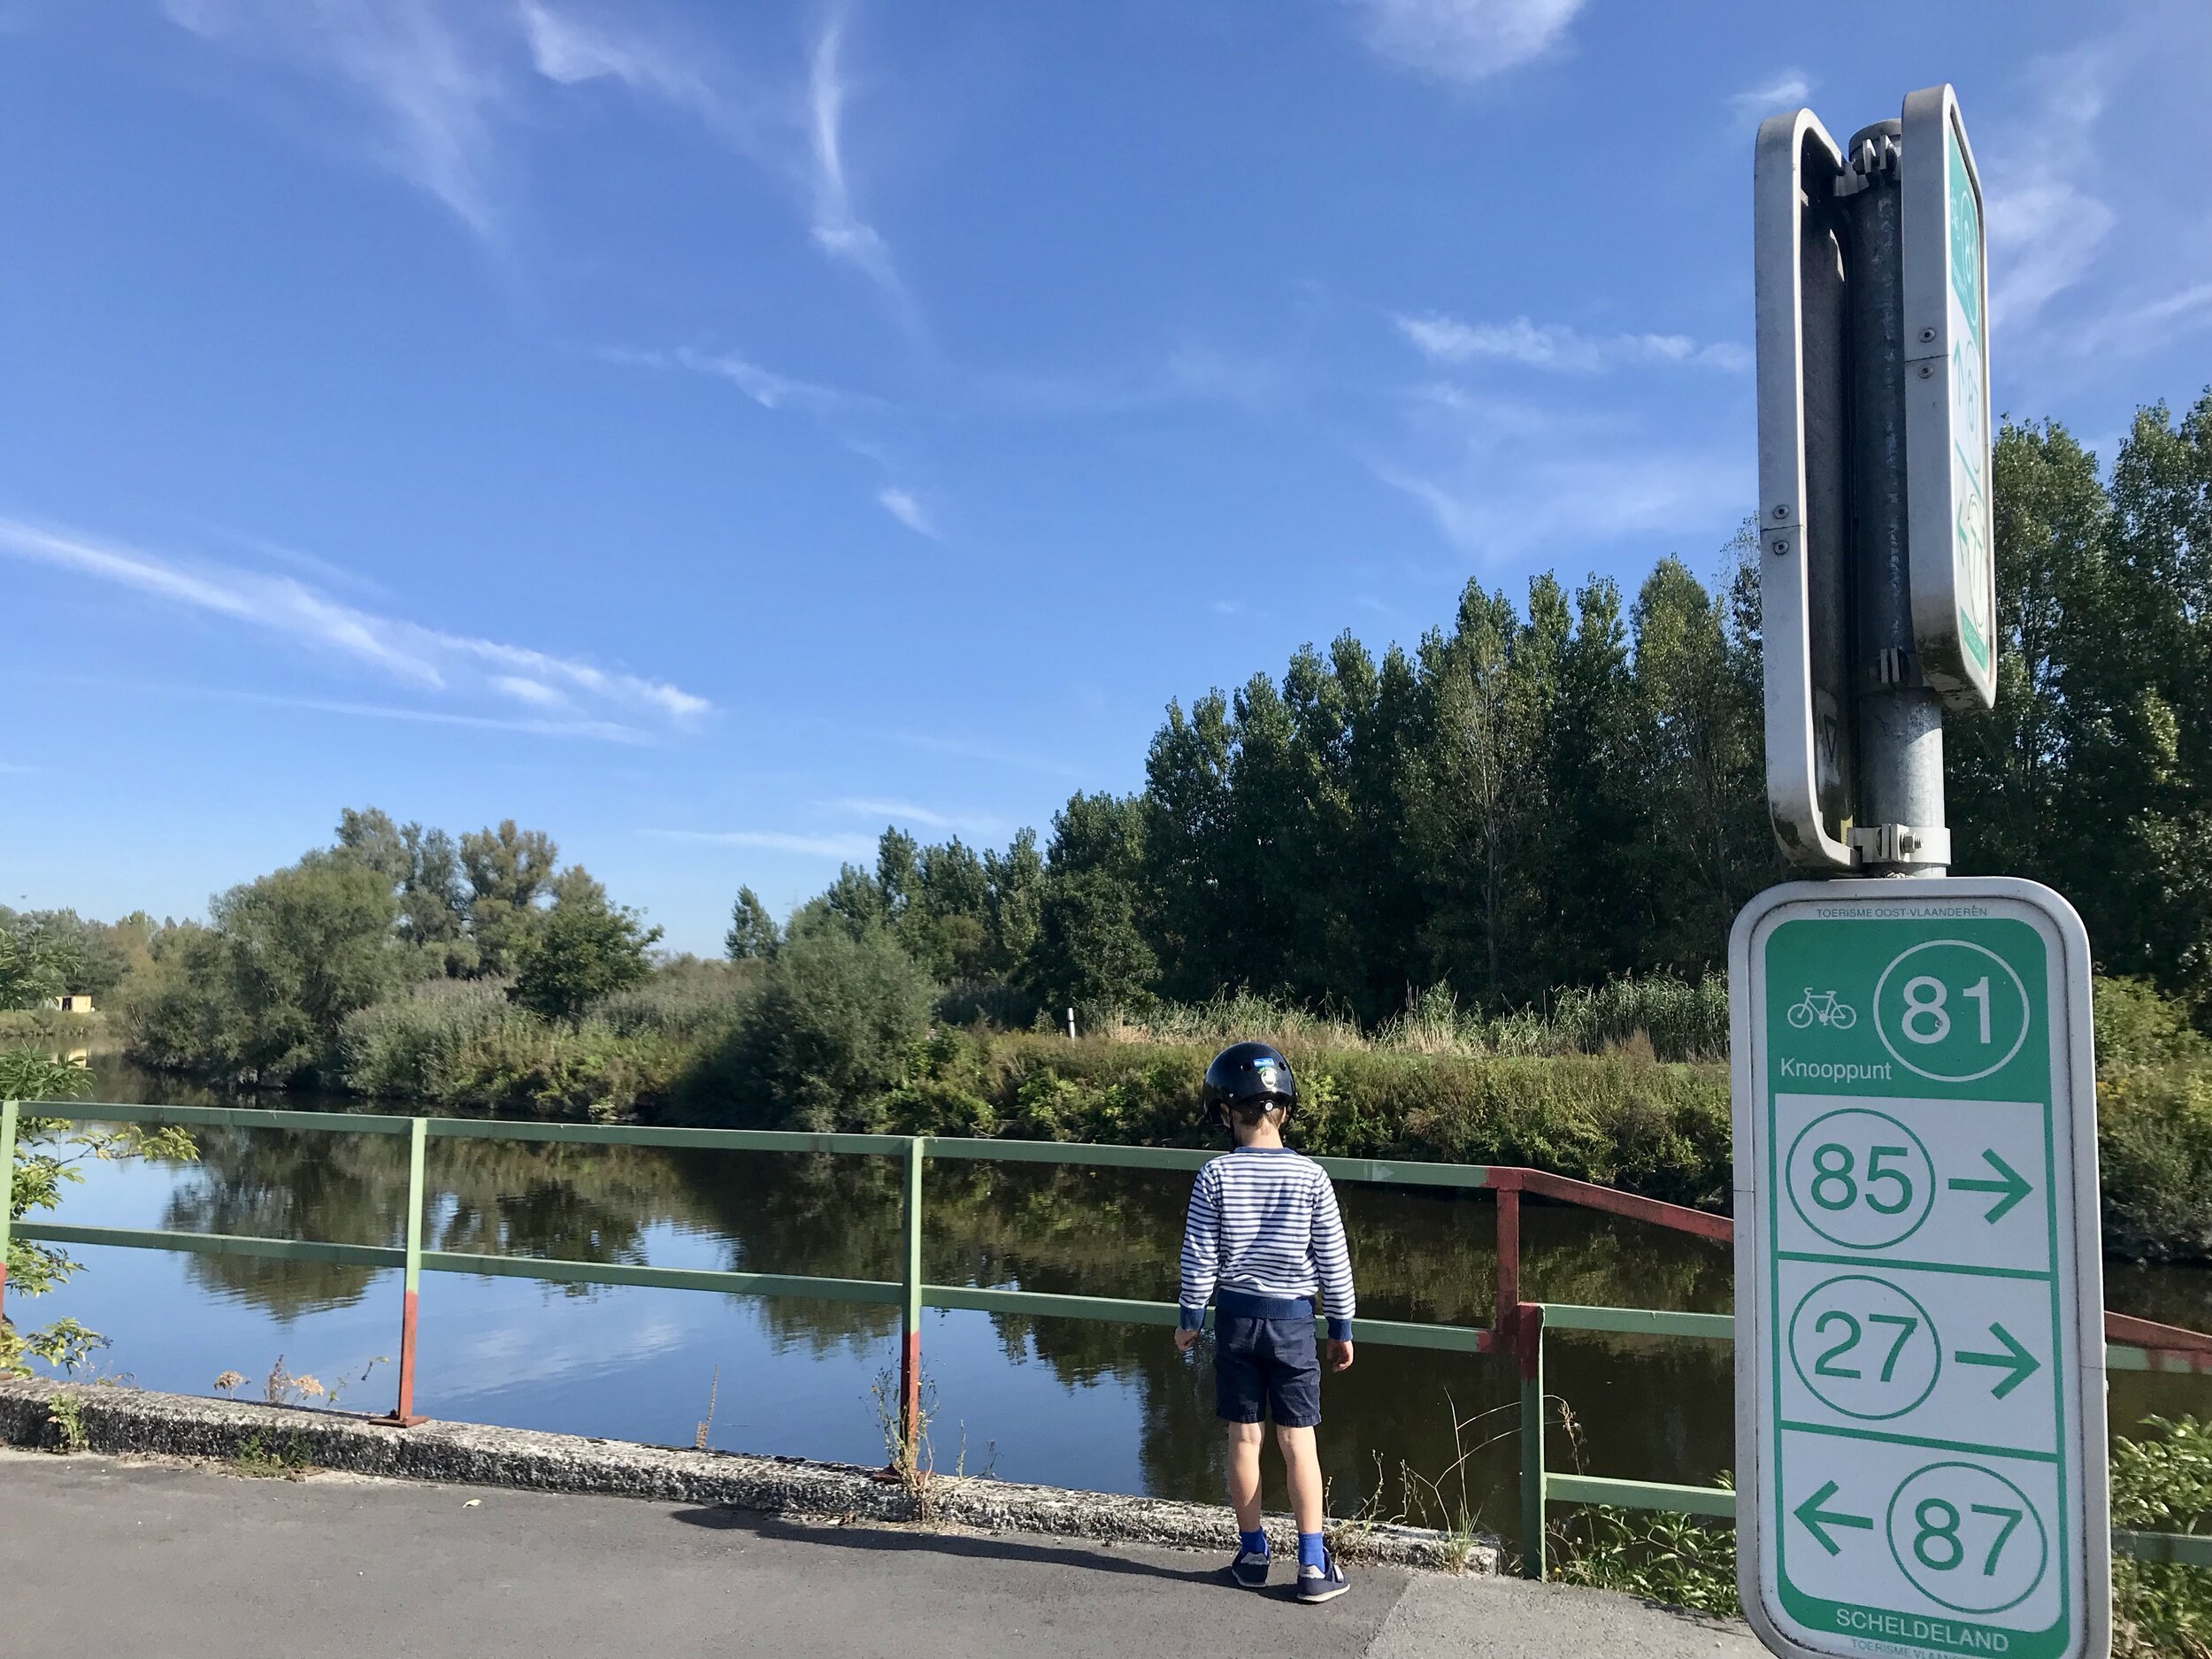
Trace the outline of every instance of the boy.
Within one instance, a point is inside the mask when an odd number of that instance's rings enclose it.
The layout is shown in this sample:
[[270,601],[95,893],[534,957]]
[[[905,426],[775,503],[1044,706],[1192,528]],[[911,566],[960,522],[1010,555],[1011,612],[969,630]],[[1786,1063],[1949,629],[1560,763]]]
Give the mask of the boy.
[[1217,1413],[1227,1425],[1229,1493],[1241,1537],[1230,1572],[1238,1584],[1259,1589],[1267,1584],[1271,1557],[1261,1515],[1260,1455],[1265,1416],[1274,1419],[1299,1535],[1298,1599],[1315,1603],[1333,1600],[1348,1587],[1348,1577],[1322,1541],[1324,1487],[1313,1432],[1320,1419],[1315,1297],[1320,1293],[1327,1318],[1331,1368],[1340,1372],[1353,1363],[1354,1290],[1348,1252],[1332,1182],[1316,1164],[1284,1146],[1280,1128],[1297,1096],[1294,1079],[1284,1056],[1265,1044],[1244,1041],[1221,1051],[1206,1071],[1202,1100],[1235,1137],[1235,1151],[1205,1164],[1194,1181],[1182,1248],[1178,1349],[1187,1352],[1196,1342],[1210,1298],[1216,1310]]

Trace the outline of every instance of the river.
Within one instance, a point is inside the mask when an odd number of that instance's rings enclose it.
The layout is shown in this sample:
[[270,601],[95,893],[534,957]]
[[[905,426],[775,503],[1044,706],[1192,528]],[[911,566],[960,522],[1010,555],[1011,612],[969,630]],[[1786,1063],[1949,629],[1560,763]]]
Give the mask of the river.
[[[689,1446],[713,1407],[705,1443],[718,1448],[875,1463],[886,1456],[879,1404],[897,1359],[894,1309],[629,1287],[565,1287],[503,1278],[435,1272],[422,1281],[416,1405],[428,1417]],[[428,1144],[426,1248],[680,1267],[894,1279],[899,1235],[898,1173],[891,1160],[434,1140]],[[922,1336],[937,1467],[1071,1486],[1217,1502],[1222,1463],[1203,1356],[1180,1357],[1160,1328],[928,1310]],[[94,1371],[152,1389],[205,1394],[226,1371],[247,1377],[240,1397],[260,1398],[274,1365],[334,1388],[342,1409],[390,1409],[401,1302],[396,1271],[96,1247],[72,1248],[84,1271],[37,1305],[11,1297],[10,1314],[27,1325],[67,1313],[110,1337]],[[925,1276],[933,1282],[1172,1301],[1187,1175],[962,1162],[926,1167]],[[1463,1519],[1517,1537],[1516,1373],[1509,1360],[1367,1345],[1351,1371],[1326,1379],[1320,1447],[1334,1510],[1448,1525]],[[73,1223],[397,1245],[405,1206],[405,1141],[390,1137],[197,1131],[200,1159],[93,1164],[53,1218]],[[1557,1333],[1547,1339],[1547,1382],[1573,1425],[1550,1433],[1552,1465],[1631,1479],[1707,1483],[1732,1465],[1733,1423],[1728,1344]],[[1339,1190],[1365,1316],[1486,1324],[1494,1281],[1494,1210],[1487,1196],[1344,1185]],[[1529,1202],[1523,1212],[1523,1294],[1531,1299],[1724,1312],[1731,1307],[1729,1248],[1609,1217]],[[2198,1269],[2108,1268],[2108,1305],[2147,1317],[2212,1329],[2212,1276]],[[2212,1380],[2115,1375],[2113,1424],[2212,1408]],[[198,1103],[205,1094],[105,1059],[97,1063],[100,1098]],[[1271,1507],[1285,1502],[1270,1456]]]

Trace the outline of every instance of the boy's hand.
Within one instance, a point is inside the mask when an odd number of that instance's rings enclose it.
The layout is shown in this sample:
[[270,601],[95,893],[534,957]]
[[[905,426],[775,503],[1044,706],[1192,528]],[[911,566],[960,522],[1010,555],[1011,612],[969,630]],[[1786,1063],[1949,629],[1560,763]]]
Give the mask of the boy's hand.
[[1179,1352],[1189,1352],[1195,1344],[1200,1334],[1199,1329],[1179,1327],[1174,1335],[1175,1347]]
[[1331,1371],[1341,1372],[1354,1364],[1355,1347],[1351,1340],[1330,1339],[1328,1344]]

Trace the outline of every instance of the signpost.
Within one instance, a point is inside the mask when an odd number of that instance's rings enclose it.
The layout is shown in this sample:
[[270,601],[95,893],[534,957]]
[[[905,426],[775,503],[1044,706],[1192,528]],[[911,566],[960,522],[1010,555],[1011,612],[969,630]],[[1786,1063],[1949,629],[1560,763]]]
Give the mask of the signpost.
[[1921,670],[1948,706],[1965,710],[1994,706],[1996,646],[1985,214],[1980,186],[1955,97],[1947,85],[1911,93],[1904,101],[1901,192],[1904,242],[1902,278],[1906,326],[1906,472],[1909,506],[1911,613]]
[[1863,127],[1840,151],[1808,109],[1777,114],[1759,129],[1755,171],[1763,612],[1770,814],[1785,854],[1801,867],[1885,876],[1787,884],[1759,895],[1737,918],[1730,955],[1736,1230],[1739,1582],[1746,1613],[1765,1645],[1782,1655],[2005,1654],[2008,1659],[2106,1659],[2110,1598],[2097,1153],[2087,940],[2073,909],[2049,889],[2007,877],[1953,879],[1943,787],[1943,710],[1993,705],[1999,641],[1994,588],[1985,211],[1957,100],[1947,85],[1909,95],[1901,119]]
[[2108,1571],[2101,1263],[2087,938],[2062,897],[2030,881],[1984,879],[1792,883],[1763,893],[1738,918],[1731,945],[1736,1231],[1740,1587],[1747,1613],[1766,1646],[1780,1655],[2004,1654],[2010,1659],[2096,1659],[2108,1652]]

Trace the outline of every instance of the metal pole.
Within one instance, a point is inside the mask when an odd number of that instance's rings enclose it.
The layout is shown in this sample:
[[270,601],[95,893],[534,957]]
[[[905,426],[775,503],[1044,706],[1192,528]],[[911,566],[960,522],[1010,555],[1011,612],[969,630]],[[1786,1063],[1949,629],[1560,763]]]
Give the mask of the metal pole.
[[1494,1324],[1499,1334],[1509,1343],[1514,1340],[1519,1300],[1519,1232],[1521,1192],[1517,1185],[1499,1187],[1496,1194],[1497,1214],[1496,1223],[1497,1283]]
[[404,1428],[418,1420],[413,1413],[419,1292],[425,1197],[425,1158],[427,1121],[418,1117],[411,1121],[402,1335],[399,1358],[398,1396],[394,1418]]
[[925,1143],[922,1137],[913,1137],[906,1143],[903,1240],[900,1414],[901,1460],[907,1472],[914,1472],[918,1464],[922,1425],[920,1419],[922,1242],[922,1195]]
[[19,1118],[19,1102],[12,1099],[0,1102],[0,1319],[4,1321],[8,1248],[12,1228],[14,1155]]
[[1921,674],[1911,615],[1905,427],[1906,357],[1899,150],[1902,123],[1891,119],[1864,128],[1852,138],[1847,157],[1845,210],[1854,249],[1848,288],[1851,373],[1852,544],[1855,609],[1853,671],[1858,749],[1856,812],[1851,839],[1866,870],[1889,875],[1941,876],[1951,859],[1946,824],[1941,702]]
[[1521,1516],[1523,1537],[1523,1577],[1542,1580],[1548,1572],[1545,1525],[1545,1430],[1542,1307],[1539,1304],[1523,1302],[1517,1309],[1516,1346],[1521,1377],[1519,1422]]

